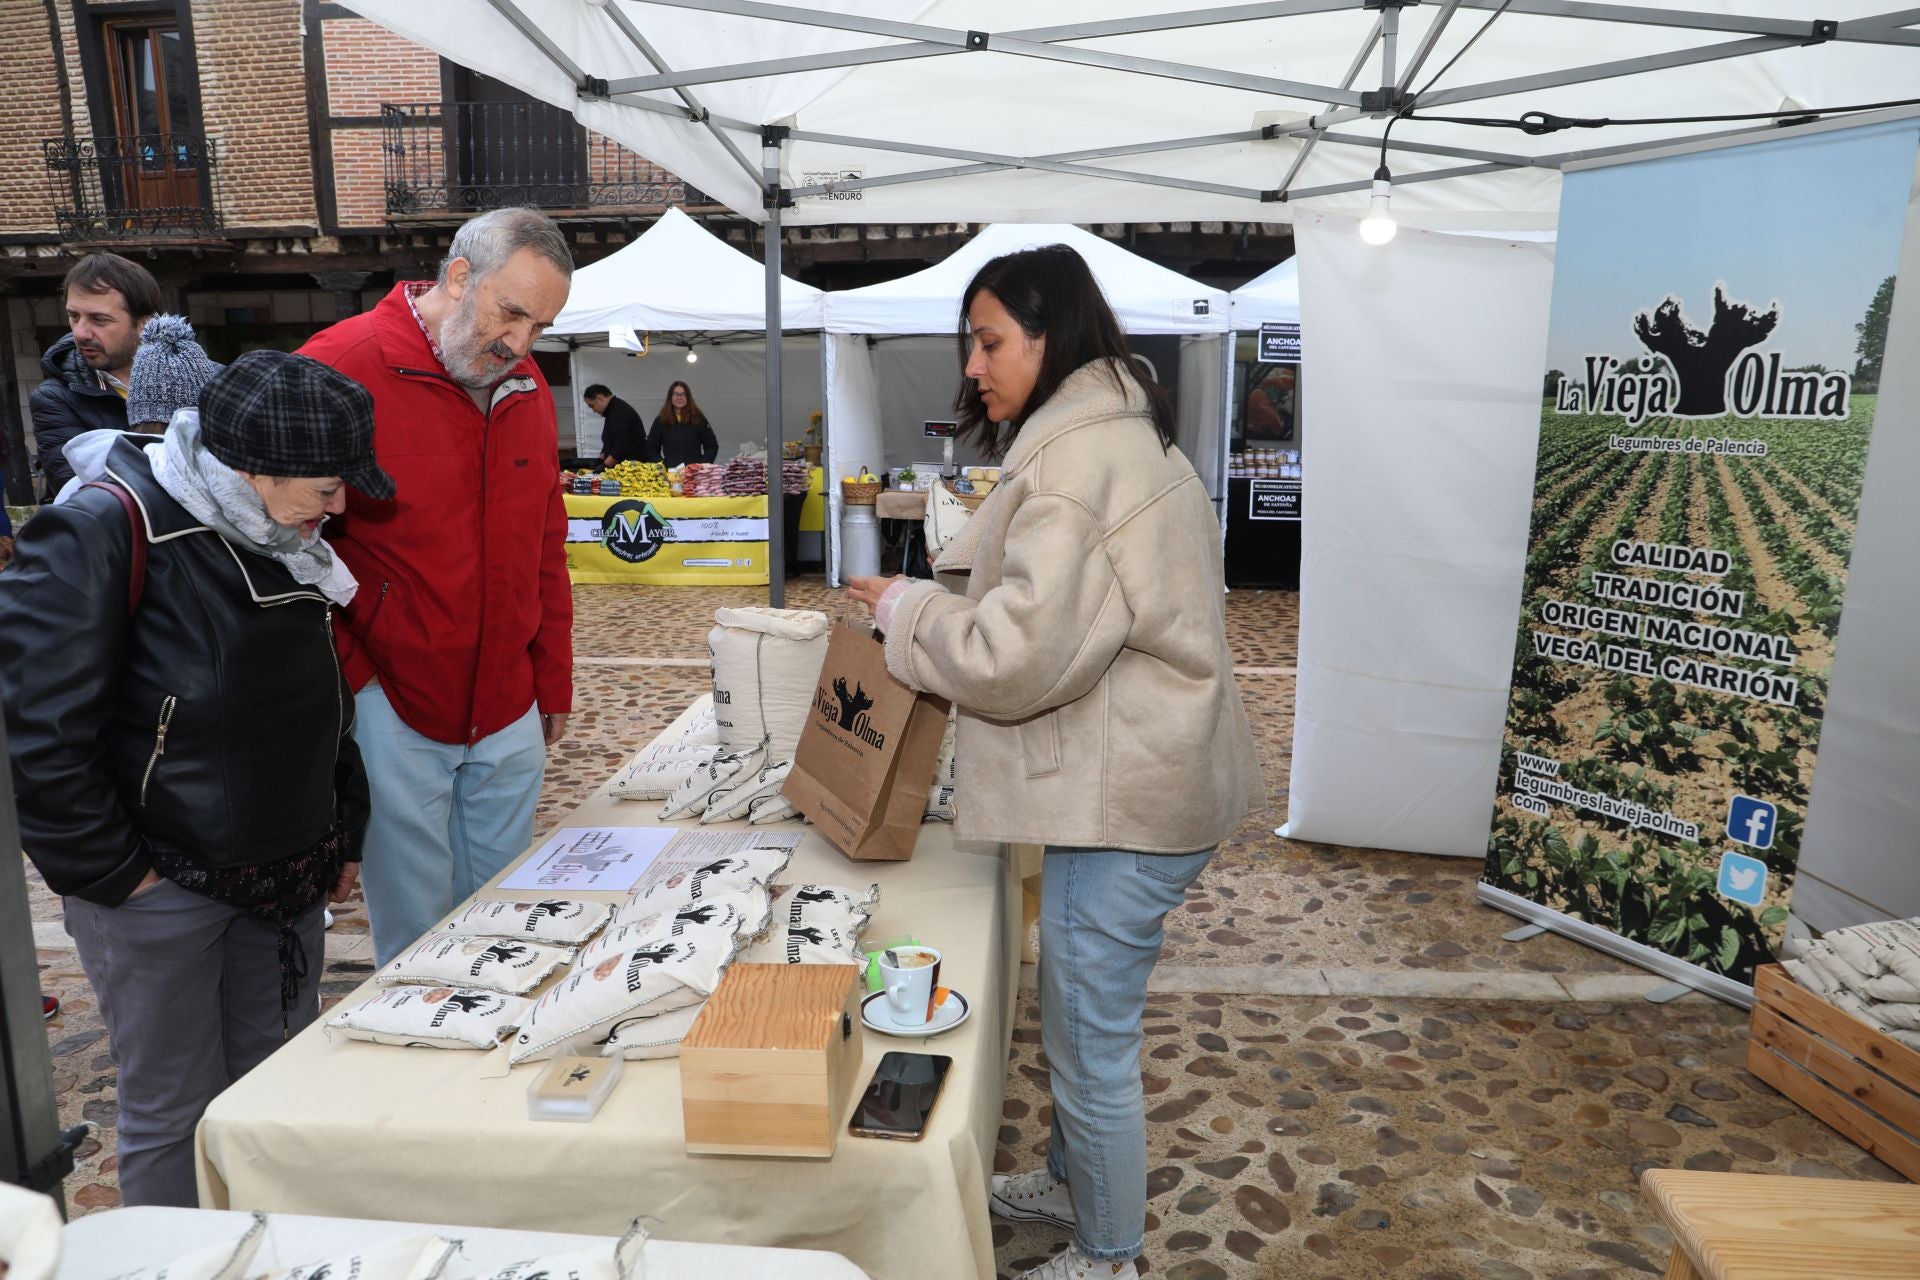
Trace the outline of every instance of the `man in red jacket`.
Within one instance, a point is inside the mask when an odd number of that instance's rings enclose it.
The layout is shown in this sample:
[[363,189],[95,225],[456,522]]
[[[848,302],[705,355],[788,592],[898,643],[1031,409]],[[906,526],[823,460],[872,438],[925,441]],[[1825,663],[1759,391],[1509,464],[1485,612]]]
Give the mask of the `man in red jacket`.
[[300,351],[361,381],[375,398],[375,451],[397,484],[395,499],[381,503],[351,493],[345,515],[328,527],[328,537],[361,586],[336,635],[347,680],[357,691],[357,735],[374,793],[362,875],[378,963],[383,966],[528,846],[548,748],[562,736],[572,703],[571,604],[554,400],[529,351],[568,298],[572,265],[565,239],[552,221],[532,209],[504,209],[475,218],[458,230],[435,282],[401,282],[374,310],[323,330]]

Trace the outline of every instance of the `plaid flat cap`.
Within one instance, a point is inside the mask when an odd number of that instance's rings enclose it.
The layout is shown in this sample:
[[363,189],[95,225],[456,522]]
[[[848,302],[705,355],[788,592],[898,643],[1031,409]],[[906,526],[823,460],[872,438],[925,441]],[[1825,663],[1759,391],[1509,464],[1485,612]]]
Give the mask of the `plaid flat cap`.
[[339,476],[365,496],[389,501],[396,491],[392,478],[378,466],[373,449],[374,424],[372,395],[355,380],[313,359],[277,351],[261,350],[245,353],[209,381],[198,398],[202,439],[215,458],[229,467],[257,475],[280,478]]

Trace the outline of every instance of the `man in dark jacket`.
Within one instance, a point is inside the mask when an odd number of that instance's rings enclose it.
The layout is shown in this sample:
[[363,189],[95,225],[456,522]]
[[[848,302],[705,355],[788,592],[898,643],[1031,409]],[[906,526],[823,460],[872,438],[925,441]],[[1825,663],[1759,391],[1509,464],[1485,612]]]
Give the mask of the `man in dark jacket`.
[[76,435],[95,429],[126,430],[125,396],[143,325],[161,306],[160,288],[152,275],[138,264],[112,253],[96,253],[81,259],[68,271],[63,285],[65,312],[70,332],[44,354],[41,363],[46,380],[30,395],[30,411],[47,501],[51,502],[73,473],[64,456],[64,445]]
[[601,383],[587,387],[583,398],[589,409],[603,419],[601,453],[603,465],[610,467],[625,461],[656,462],[659,454],[650,448],[645,427],[636,410]]

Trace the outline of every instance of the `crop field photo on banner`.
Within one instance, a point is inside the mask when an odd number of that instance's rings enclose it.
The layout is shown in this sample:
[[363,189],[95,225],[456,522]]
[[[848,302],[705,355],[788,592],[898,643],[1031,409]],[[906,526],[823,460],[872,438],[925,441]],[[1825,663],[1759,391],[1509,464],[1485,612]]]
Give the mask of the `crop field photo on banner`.
[[1571,173],[1565,182],[1527,563],[1494,825],[1484,882],[1743,984],[1777,951],[1788,910],[1839,631],[1899,255],[1915,173],[1917,128],[1910,121]]

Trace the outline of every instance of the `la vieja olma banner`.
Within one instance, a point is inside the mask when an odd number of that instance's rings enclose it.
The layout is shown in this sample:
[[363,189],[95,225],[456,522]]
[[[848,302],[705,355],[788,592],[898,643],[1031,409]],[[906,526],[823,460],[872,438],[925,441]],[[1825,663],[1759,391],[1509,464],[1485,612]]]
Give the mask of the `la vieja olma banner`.
[[1916,129],[1910,121],[1572,173],[1565,179],[1528,557],[1486,883],[1743,983],[1776,952],[1787,915],[1838,631],[1916,151]]

